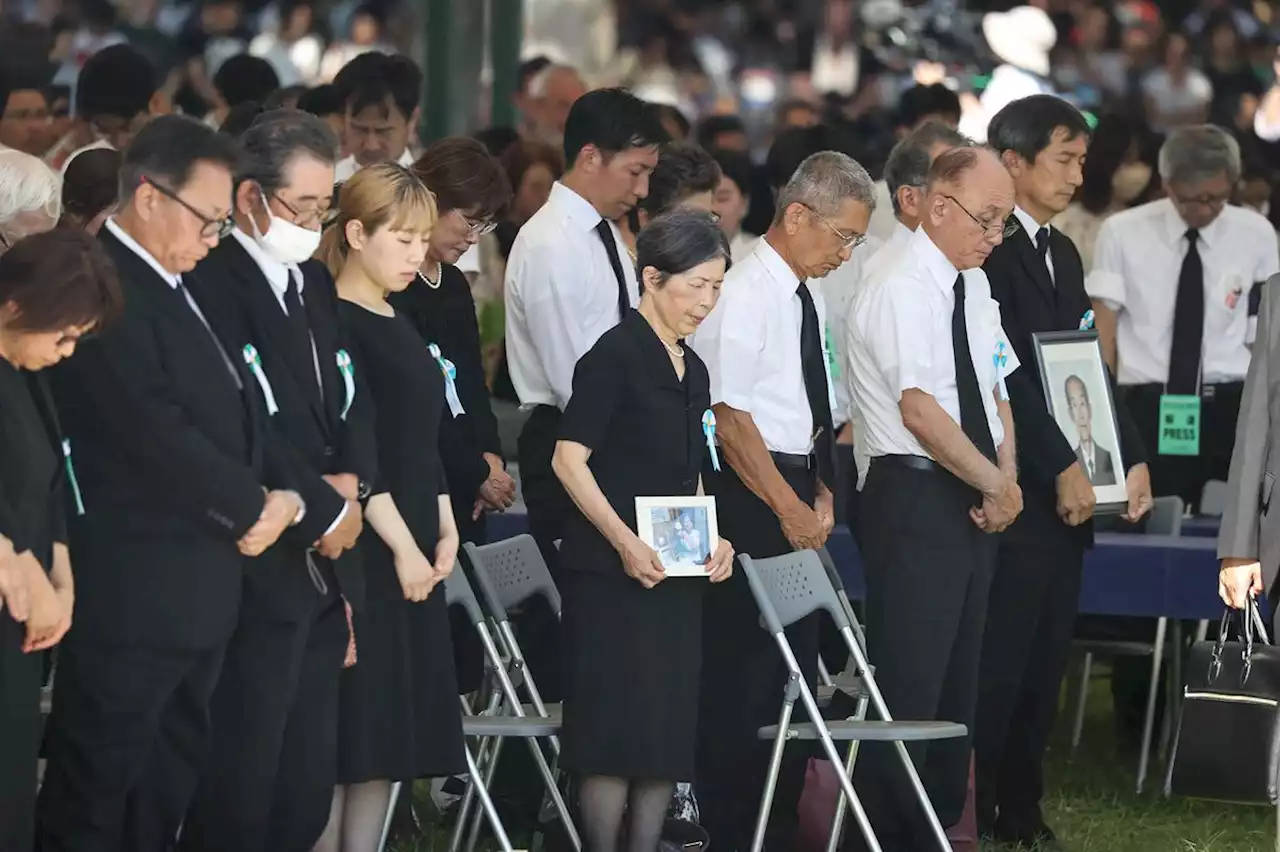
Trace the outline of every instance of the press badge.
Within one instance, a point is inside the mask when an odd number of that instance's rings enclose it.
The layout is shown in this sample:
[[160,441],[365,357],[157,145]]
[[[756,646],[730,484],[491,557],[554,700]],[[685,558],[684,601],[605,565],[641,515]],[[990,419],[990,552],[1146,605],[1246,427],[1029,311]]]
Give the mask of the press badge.
[[1198,395],[1165,394],[1160,397],[1158,451],[1159,455],[1184,456],[1199,456],[1200,440],[1201,399]]
[[437,362],[445,379],[445,392],[451,415],[455,418],[465,413],[464,409],[457,392],[456,383],[457,368],[450,360],[443,358],[439,346],[433,343],[428,346],[431,355]]
[[709,409],[705,411],[702,420],[702,425],[707,445],[713,468],[717,473],[721,470],[717,447],[715,441],[716,420],[713,412]]

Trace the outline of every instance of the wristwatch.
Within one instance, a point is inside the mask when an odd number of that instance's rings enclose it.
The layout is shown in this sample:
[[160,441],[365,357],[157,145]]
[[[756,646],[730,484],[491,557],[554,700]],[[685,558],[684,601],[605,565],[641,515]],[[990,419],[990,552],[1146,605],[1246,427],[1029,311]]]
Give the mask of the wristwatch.
[[307,510],[306,503],[297,492],[288,492],[298,501],[299,507],[294,517],[290,523],[290,527],[296,526],[302,522],[306,515]]
[[371,493],[371,485],[363,479],[358,479],[357,499],[360,501],[364,501],[368,499]]

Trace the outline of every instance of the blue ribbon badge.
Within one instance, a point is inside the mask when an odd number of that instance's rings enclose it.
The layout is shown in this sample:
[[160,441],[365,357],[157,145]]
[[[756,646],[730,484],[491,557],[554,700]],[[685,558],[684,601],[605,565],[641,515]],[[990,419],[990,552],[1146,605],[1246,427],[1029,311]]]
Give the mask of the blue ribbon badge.
[[1079,331],[1085,331],[1092,330],[1095,325],[1095,314],[1093,310],[1089,308],[1082,316],[1079,326]]
[[713,468],[717,473],[721,470],[717,447],[715,441],[716,420],[712,411],[709,409],[704,412],[702,419],[702,425],[708,448]]
[[993,355],[993,363],[998,381],[1000,397],[1004,402],[1009,400],[1004,373],[1004,369],[1007,365],[1008,361],[1008,356],[1006,352],[1006,344],[1002,341],[998,341],[995,352]]
[[451,414],[455,418],[465,413],[464,409],[457,391],[456,384],[457,369],[453,362],[443,357],[440,349],[437,344],[431,343],[428,348],[430,353],[440,367],[445,380],[446,400],[449,406]]

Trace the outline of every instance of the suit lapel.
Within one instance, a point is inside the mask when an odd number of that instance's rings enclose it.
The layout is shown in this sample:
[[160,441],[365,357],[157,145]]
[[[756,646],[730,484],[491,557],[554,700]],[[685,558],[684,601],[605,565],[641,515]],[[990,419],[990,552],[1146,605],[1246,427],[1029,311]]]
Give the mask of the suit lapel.
[[1090,301],[1085,289],[1083,268],[1078,251],[1070,239],[1055,228],[1050,229],[1050,248],[1054,265],[1057,300],[1055,314],[1060,327],[1066,330],[1073,330],[1079,327],[1079,323],[1090,306]]
[[338,336],[332,295],[327,277],[319,275],[304,265],[302,271],[306,285],[304,289],[304,303],[315,344],[320,376],[323,389],[323,408],[331,430],[337,431],[341,420],[341,413],[345,400],[345,387],[339,377],[335,360],[338,347]]

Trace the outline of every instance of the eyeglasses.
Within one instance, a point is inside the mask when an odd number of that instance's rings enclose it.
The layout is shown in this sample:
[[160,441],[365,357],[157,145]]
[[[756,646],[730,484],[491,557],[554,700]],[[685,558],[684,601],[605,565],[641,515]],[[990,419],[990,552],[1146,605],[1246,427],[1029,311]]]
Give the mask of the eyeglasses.
[[306,210],[298,210],[277,194],[272,194],[271,197],[287,210],[293,218],[293,223],[305,228],[312,228],[317,226],[321,228],[333,222],[339,214],[339,210],[334,207],[318,207]]
[[461,214],[464,221],[467,225],[469,229],[469,236],[477,238],[484,236],[492,232],[497,226],[497,222],[493,219],[476,220],[463,214]]
[[162,195],[174,201],[183,207],[202,223],[200,238],[205,239],[215,236],[220,239],[228,237],[236,227],[233,217],[213,218],[209,217],[181,198],[177,192],[147,177],[143,177],[141,181],[151,186]]
[[951,201],[961,210],[976,224],[983,230],[985,236],[990,237],[999,235],[1006,240],[1011,237],[1019,231],[1019,225],[1015,217],[1000,221],[985,222],[977,217],[955,198],[945,193],[943,197]]
[[1214,195],[1208,194],[1192,197],[1179,195],[1174,193],[1170,193],[1171,197],[1180,205],[1185,206],[1200,206],[1212,208],[1217,208],[1225,205],[1230,201],[1231,193]]
[[842,250],[852,250],[866,241],[866,234],[846,234],[836,227],[829,221],[815,210],[805,205],[806,210],[841,240]]

